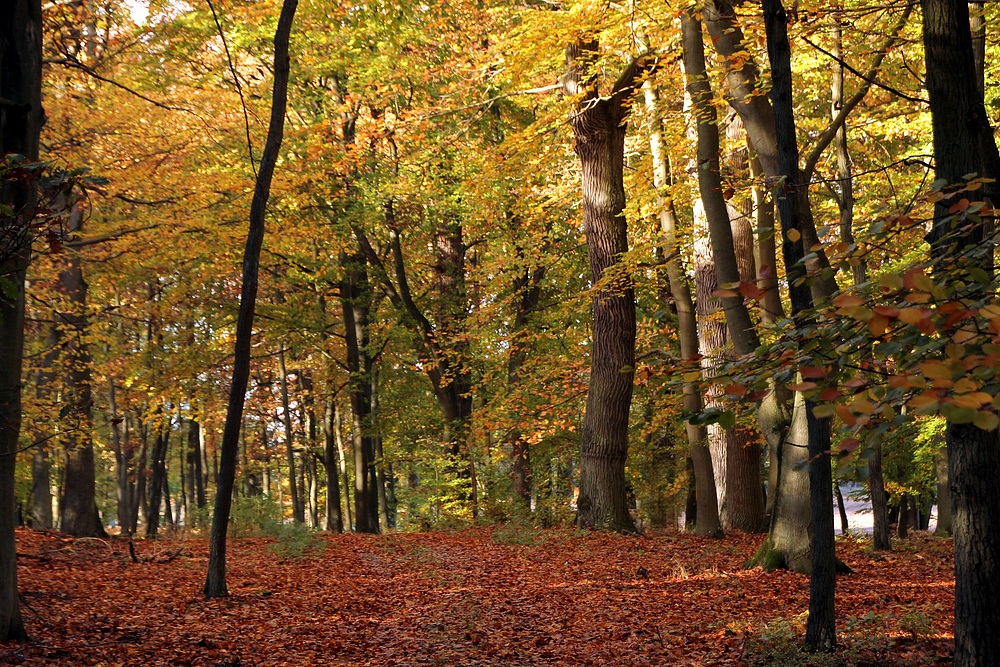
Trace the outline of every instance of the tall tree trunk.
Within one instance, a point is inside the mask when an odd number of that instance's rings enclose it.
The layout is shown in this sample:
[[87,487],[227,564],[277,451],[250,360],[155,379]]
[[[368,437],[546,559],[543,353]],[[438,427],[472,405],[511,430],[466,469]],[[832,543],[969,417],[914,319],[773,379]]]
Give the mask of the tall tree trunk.
[[[91,358],[86,340],[88,325],[86,313],[87,285],[83,276],[81,260],[78,250],[69,250],[59,274],[59,290],[67,300],[67,311],[57,315],[66,329],[63,337],[65,355],[64,402],[71,408],[67,417],[69,425],[64,438],[66,453],[63,489],[61,530],[72,535],[83,536],[101,536],[105,534],[96,509],[96,476],[93,446],[93,436],[91,372]],[[83,217],[83,211],[77,205],[70,217],[70,231],[78,231]]]
[[286,461],[288,466],[288,479],[294,519],[295,523],[304,523],[305,519],[304,514],[303,499],[299,493],[305,489],[300,489],[297,483],[293,435],[287,376],[288,375],[285,362],[285,349],[282,344],[277,355],[281,394],[282,418],[285,434]]
[[868,463],[869,487],[873,508],[873,549],[878,550],[891,550],[891,538],[888,514],[888,495],[885,489],[882,467],[883,452],[880,444],[876,443],[873,454]]
[[953,532],[952,512],[950,492],[950,482],[948,472],[948,454],[947,447],[941,447],[935,457],[935,462],[937,482],[937,504],[938,508],[937,523],[935,530],[935,536],[950,536]]
[[[18,215],[32,206],[34,195],[30,184],[4,180],[0,185],[0,203],[13,209],[16,215],[0,217],[0,279],[5,287],[0,293],[0,641],[25,641],[27,637],[19,607],[15,534],[15,472],[21,422],[21,392],[23,357],[25,293],[24,279],[31,255],[31,230]],[[39,135],[44,119],[41,103],[42,23],[40,0],[15,0],[5,5],[5,18],[0,24],[0,90],[0,155],[21,154],[30,162],[38,161]]]
[[369,330],[368,326],[370,293],[365,256],[342,254],[340,260],[345,275],[340,289],[346,343],[347,369],[350,374],[349,391],[351,406],[351,426],[355,471],[355,531],[365,533],[379,533],[378,516],[378,498],[374,471],[375,447],[371,417],[372,395],[372,373],[373,365],[369,350]]
[[[666,153],[664,149],[657,93],[651,81],[643,84],[647,110],[651,118],[650,142],[654,173],[654,185],[658,193],[659,220],[669,291],[677,311],[679,344],[682,359],[689,362],[696,358],[699,346],[695,308],[681,265],[675,209],[667,191],[669,175]],[[693,529],[697,534],[717,537],[722,535],[711,455],[706,443],[706,428],[687,422],[686,431],[689,448],[688,464],[693,483],[694,493],[690,495],[685,513],[687,530]],[[701,388],[697,382],[685,382],[682,389],[684,410],[693,414],[703,410]]]
[[[737,258],[733,226],[743,232],[741,216],[729,207],[724,199],[720,165],[720,138],[711,87],[706,72],[701,23],[689,11],[682,16],[685,78],[696,119],[699,193],[707,222],[710,242],[696,246],[696,256],[702,256],[700,268],[696,258],[696,281],[701,283],[697,293],[703,354],[714,353],[718,364],[727,344],[726,330],[730,330],[736,351],[744,355],[755,342],[757,335],[742,297],[726,297],[720,300],[725,314],[724,322],[712,319],[711,305],[718,302],[712,296],[719,283],[755,282],[752,261],[741,263]],[[760,449],[753,438],[742,437],[735,430],[713,425],[717,442],[713,463],[719,462],[716,472],[717,486],[725,490],[720,495],[720,515],[724,526],[750,531],[762,530],[764,522],[764,499],[759,481]],[[740,497],[729,499],[729,479],[740,480],[740,484],[732,489]],[[741,233],[745,254],[752,257],[752,242]]]
[[[950,424],[946,427],[954,527],[955,579],[955,667],[984,667],[1000,663],[1000,605],[995,604],[1000,597],[1000,487],[996,482],[1000,469],[1000,436],[996,429],[987,431],[970,424]],[[953,187],[963,185],[967,174],[975,173],[995,179],[1000,177],[1000,159],[984,105],[976,85],[976,75],[967,4],[960,0],[921,0],[928,90],[931,109],[936,176]],[[963,262],[958,258],[970,248],[994,242],[985,235],[992,221],[975,224],[949,212],[951,200],[946,197],[935,205],[935,222],[929,237],[932,255],[946,279],[960,290],[955,298],[978,300],[984,297],[983,282],[956,274]],[[996,184],[988,184],[979,190],[962,193],[972,202],[979,196],[996,201]],[[992,253],[982,256],[980,269],[993,275]]]
[[[514,322],[510,334],[510,350],[507,367],[507,388],[508,394],[514,393],[521,384],[521,369],[527,357],[528,346],[524,341],[529,320],[538,307],[541,295],[541,283],[544,278],[546,270],[544,266],[531,267],[523,267],[514,282],[514,296],[516,303]],[[532,479],[529,442],[522,435],[520,413],[508,436],[511,444],[511,473],[513,497],[524,510],[529,510],[531,505]]]
[[343,422],[339,402],[334,402],[334,433],[339,460],[340,472],[344,497],[344,509],[346,520],[344,527],[345,531],[351,532],[353,524],[352,509],[350,494],[350,484],[346,453],[343,437]]
[[191,419],[188,423],[188,444],[189,450],[188,454],[190,459],[196,504],[199,509],[206,507],[206,498],[203,468],[203,458],[201,436],[201,427],[198,421]]
[[249,379],[251,342],[258,285],[259,256],[264,234],[264,221],[270,186],[282,141],[287,99],[287,87],[290,67],[289,42],[292,23],[297,6],[297,0],[283,0],[274,40],[274,77],[271,114],[267,138],[259,167],[250,214],[250,224],[244,256],[241,300],[238,316],[232,380],[220,461],[217,490],[210,541],[209,563],[204,592],[207,598],[227,596],[226,575],[226,539],[235,482],[239,435],[242,423],[245,393]]
[[592,341],[590,378],[580,446],[581,456],[577,522],[578,526],[634,533],[635,525],[629,512],[625,468],[628,451],[628,431],[635,361],[636,309],[632,280],[617,269],[628,246],[623,177],[624,147],[629,99],[644,65],[640,59],[631,63],[618,79],[609,95],[600,95],[592,68],[597,49],[596,43],[575,42],[566,49],[567,71],[563,81],[566,92],[578,99],[571,121],[582,172],[583,215],[592,284]]
[[157,538],[160,521],[160,514],[166,477],[166,460],[169,443],[169,422],[165,424],[155,424],[156,434],[150,462],[151,472],[149,486],[146,533],[148,539]]
[[344,533],[344,524],[341,509],[340,474],[341,457],[337,445],[337,435],[335,429],[339,428],[339,420],[335,418],[336,409],[334,398],[327,398],[325,404],[323,425],[324,445],[324,464],[326,472],[326,484],[327,488],[326,503],[326,530],[331,532]]
[[[784,238],[782,246],[788,280],[792,315],[800,329],[807,323],[806,314],[819,299],[829,296],[828,287],[816,276],[811,276],[812,287],[806,283],[805,250],[806,229],[811,226],[807,184],[801,177],[793,109],[790,49],[787,32],[787,17],[781,0],[764,0],[763,7],[768,50],[772,74],[772,88],[778,155],[778,167],[784,183],[776,195]],[[835,581],[836,565],[832,494],[832,474],[830,458],[831,427],[829,418],[819,418],[814,413],[815,403],[810,397],[795,402],[803,408],[807,425],[809,492],[812,530],[809,616],[806,629],[806,647],[810,650],[831,652],[836,646],[835,614]]]

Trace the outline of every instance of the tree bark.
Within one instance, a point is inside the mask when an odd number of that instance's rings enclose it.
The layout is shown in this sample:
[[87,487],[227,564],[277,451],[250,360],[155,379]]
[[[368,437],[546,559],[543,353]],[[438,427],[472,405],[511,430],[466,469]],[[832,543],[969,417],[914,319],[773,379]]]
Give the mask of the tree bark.
[[582,173],[583,219],[588,251],[592,291],[592,339],[590,379],[582,430],[577,526],[622,532],[635,532],[635,525],[629,512],[625,468],[628,450],[628,429],[635,361],[636,307],[631,277],[620,269],[621,257],[628,249],[623,172],[628,98],[642,69],[639,61],[633,62],[619,78],[609,96],[600,95],[590,70],[598,46],[594,43],[575,42],[566,49],[567,71],[562,81],[567,93],[578,98],[571,121],[575,139],[574,148],[580,160]]
[[379,533],[377,483],[374,467],[375,447],[371,416],[373,390],[372,383],[373,364],[369,352],[368,306],[370,295],[365,256],[359,255],[348,255],[344,253],[340,260],[345,275],[340,289],[346,343],[347,369],[350,374],[349,391],[351,406],[351,430],[354,454],[355,476],[355,531],[363,533]]
[[[813,245],[810,235],[805,233],[812,225],[807,184],[801,178],[793,108],[791,58],[787,29],[787,17],[781,0],[764,0],[763,5],[768,52],[772,75],[772,93],[779,174],[782,180],[777,190],[777,202],[784,237],[782,247],[788,280],[792,315],[800,329],[807,323],[806,314],[815,303],[829,296],[831,291],[822,275],[813,274],[809,284],[805,281],[807,270],[804,264],[805,244]],[[829,418],[819,418],[814,414],[815,402],[808,397],[795,403],[802,406],[807,426],[808,476],[812,532],[810,543],[811,553],[810,600],[805,642],[807,650],[828,652],[834,650],[836,643],[835,614],[835,581],[836,565],[832,494],[832,474],[830,456],[831,427]]]
[[[692,362],[698,353],[699,345],[695,307],[680,261],[676,214],[667,190],[669,173],[662,133],[657,93],[651,81],[646,81],[643,85],[647,110],[651,118],[650,145],[653,162],[653,181],[658,194],[659,222],[669,291],[677,312],[679,345],[682,361]],[[686,530],[693,530],[700,535],[719,537],[723,535],[719,514],[717,493],[711,455],[706,443],[707,439],[706,428],[689,422],[685,426],[689,449],[688,465],[694,493],[690,495],[685,512]],[[697,382],[685,382],[682,389],[684,411],[694,414],[703,410],[701,388]]]
[[304,523],[305,519],[304,514],[303,499],[300,493],[305,491],[300,488],[297,482],[292,425],[287,376],[287,371],[285,363],[285,349],[283,345],[279,349],[277,358],[281,392],[282,418],[285,434],[286,461],[288,466],[288,476],[291,500],[293,511],[293,518],[296,523]]
[[264,221],[270,187],[282,140],[287,100],[287,89],[290,66],[289,43],[292,22],[297,6],[297,0],[283,0],[274,40],[274,77],[271,114],[267,138],[259,167],[250,214],[250,224],[244,256],[241,299],[238,316],[232,380],[220,458],[217,491],[210,541],[209,566],[203,593],[208,598],[228,596],[226,582],[226,539],[235,482],[239,435],[241,429],[246,388],[249,381],[251,342],[258,285],[259,256],[264,235]]
[[[741,216],[727,205],[723,193],[720,160],[720,139],[716,109],[712,100],[712,91],[706,71],[701,23],[689,11],[682,16],[685,78],[696,120],[697,136],[697,160],[699,191],[711,241],[699,254],[696,242],[696,284],[700,282],[697,292],[703,353],[711,364],[721,361],[727,342],[727,329],[738,353],[743,354],[756,347],[757,334],[742,296],[715,299],[712,294],[720,283],[754,282],[753,269],[741,273],[736,251],[733,224],[740,225]],[[711,443],[715,431],[716,452],[712,460],[716,466],[716,486],[721,491],[719,501],[723,526],[756,532],[764,526],[764,499],[758,479],[760,466],[760,448],[753,439],[713,424],[709,432]],[[724,324],[712,319],[711,304],[720,302],[725,313]],[[730,479],[739,481],[738,486],[730,490]],[[739,498],[728,498],[731,490],[739,494]],[[752,257],[752,241],[746,249]]]
[[326,472],[327,493],[326,498],[326,530],[335,533],[344,533],[344,524],[341,509],[340,474],[340,457],[337,445],[337,435],[335,429],[339,427],[339,423],[335,418],[335,399],[331,398],[326,400],[323,424],[324,446],[324,464]]
[[937,482],[937,502],[938,510],[935,536],[950,536],[953,532],[952,512],[950,492],[950,482],[948,473],[949,459],[947,447],[942,447],[935,456],[935,462]]
[[[1000,489],[996,482],[1000,469],[1000,435],[997,430],[985,431],[972,424],[949,424],[946,428],[953,513],[955,564],[955,667],[983,667],[1000,664],[1000,605],[995,604],[1000,597]],[[968,6],[963,0],[922,0],[926,79],[931,111],[936,175],[952,187],[961,185],[970,172],[995,179],[1000,176],[1000,159],[984,105],[977,87]],[[964,277],[955,275],[963,263],[956,258],[969,248],[993,242],[985,236],[991,219],[975,225],[949,212],[950,198],[936,203],[934,227],[929,235],[932,257],[939,263],[944,279],[960,284]],[[955,298],[982,299],[985,293],[981,282],[965,278],[966,287]],[[995,183],[962,195],[973,201],[978,195],[995,201]],[[992,253],[983,255],[980,268],[993,275]]]
[[[0,641],[25,641],[27,637],[19,607],[15,534],[15,469],[21,422],[21,392],[24,332],[25,287],[24,280],[31,253],[30,230],[15,217],[3,216],[0,221],[0,277],[7,289],[0,290]],[[0,155],[21,154],[30,162],[38,161],[39,135],[44,119],[41,103],[42,23],[40,0],[15,0],[6,5],[5,19],[0,24],[0,96],[12,106],[0,108]],[[28,184],[4,181],[0,185],[0,203],[19,213],[33,204],[34,194]]]

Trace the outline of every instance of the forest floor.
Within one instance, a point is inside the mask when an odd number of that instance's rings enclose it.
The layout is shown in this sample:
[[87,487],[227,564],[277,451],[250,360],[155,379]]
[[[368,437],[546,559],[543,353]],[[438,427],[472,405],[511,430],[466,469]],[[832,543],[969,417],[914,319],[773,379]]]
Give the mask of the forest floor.
[[840,647],[836,661],[810,660],[794,651],[808,604],[807,576],[741,568],[760,543],[760,536],[734,534],[720,541],[683,534],[631,537],[507,526],[448,533],[319,536],[304,557],[293,554],[281,542],[257,537],[229,541],[229,598],[205,600],[201,593],[207,565],[206,539],[134,541],[135,561],[126,540],[73,539],[57,533],[17,530],[21,606],[32,641],[25,644],[0,644],[0,665],[65,666],[101,665],[243,667],[333,665],[894,665],[928,665],[950,663],[953,577],[951,543],[919,534],[887,554],[871,554],[862,540],[838,539],[838,556],[855,570],[837,580],[837,610]]

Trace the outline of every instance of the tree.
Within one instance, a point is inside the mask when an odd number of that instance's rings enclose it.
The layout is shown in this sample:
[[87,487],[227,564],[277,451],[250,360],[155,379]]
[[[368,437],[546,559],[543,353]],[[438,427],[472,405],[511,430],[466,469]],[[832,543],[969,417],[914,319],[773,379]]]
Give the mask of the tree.
[[[0,185],[0,276],[3,288],[0,292],[0,639],[24,641],[27,637],[19,609],[14,523],[15,519],[14,475],[21,423],[21,378],[24,340],[25,276],[31,252],[31,232],[26,223],[35,195],[30,182],[9,179],[9,174],[5,173]],[[8,169],[17,154],[29,161],[37,161],[39,153],[39,137],[44,118],[41,101],[42,29],[41,4],[38,0],[17,0],[4,5],[4,19],[0,28],[0,157],[6,164],[0,165],[0,170]]]
[[297,0],[283,0],[274,40],[274,76],[271,113],[267,139],[261,159],[250,212],[250,223],[243,263],[243,278],[228,409],[223,437],[216,498],[212,523],[208,571],[204,592],[206,598],[228,596],[226,584],[226,540],[235,482],[239,440],[242,427],[245,393],[249,378],[251,341],[258,287],[258,272],[260,252],[264,236],[264,223],[271,182],[279,154],[283,135],[290,65],[289,46],[291,27],[297,6]]
[[[1000,607],[994,603],[1000,596],[1000,489],[995,482],[1000,471],[1000,437],[995,424],[985,429],[973,423],[949,423],[946,430],[952,500],[955,558],[955,666],[960,667],[983,667],[1000,663]],[[1000,159],[977,82],[967,3],[961,0],[923,0],[923,33],[935,157],[935,175],[944,182],[960,189],[972,173],[995,179],[1000,177]],[[950,210],[954,199],[945,196],[935,206],[933,228],[929,235],[931,252],[941,272],[957,283],[963,298],[973,300],[984,297],[982,276],[993,277],[993,251],[971,258],[968,251],[990,241],[986,235],[993,219],[965,221]],[[997,202],[995,184],[962,195],[973,201]]]
[[593,293],[592,302],[593,333],[590,382],[580,448],[581,464],[577,522],[578,526],[626,532],[636,531],[628,507],[624,469],[628,451],[628,426],[633,387],[636,327],[635,297],[631,279],[620,271],[621,255],[628,250],[623,173],[625,136],[630,97],[647,65],[645,58],[634,58],[618,77],[607,96],[601,96],[594,66],[598,47],[595,42],[577,41],[566,48],[567,70],[563,82],[566,93],[577,98],[571,122],[582,173],[583,211]]

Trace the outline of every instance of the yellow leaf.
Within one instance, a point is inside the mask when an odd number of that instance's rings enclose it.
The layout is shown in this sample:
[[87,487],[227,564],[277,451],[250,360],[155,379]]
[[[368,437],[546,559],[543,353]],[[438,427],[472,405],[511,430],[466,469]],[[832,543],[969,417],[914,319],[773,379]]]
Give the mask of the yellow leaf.
[[979,428],[985,431],[994,431],[1000,424],[1000,418],[995,413],[988,411],[981,411],[977,413],[973,423]]

